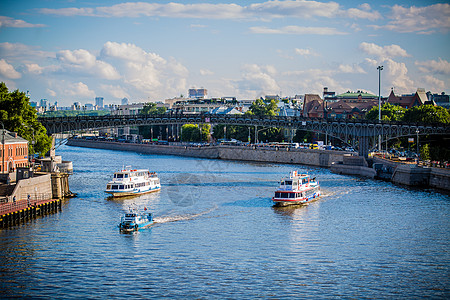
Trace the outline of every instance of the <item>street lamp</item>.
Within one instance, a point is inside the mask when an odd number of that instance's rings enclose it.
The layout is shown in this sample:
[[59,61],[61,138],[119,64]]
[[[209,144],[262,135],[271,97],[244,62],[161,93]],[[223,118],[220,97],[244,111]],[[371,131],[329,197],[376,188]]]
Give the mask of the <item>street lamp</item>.
[[[379,75],[379,120],[381,123],[381,71],[383,70],[383,66],[378,66],[377,68]],[[378,144],[379,148],[379,151],[381,151],[381,135],[379,135],[379,140]]]
[[4,165],[5,149],[5,141],[4,143],[5,135],[5,130],[3,122],[0,121],[0,125],[1,124],[3,129],[2,132],[2,169],[1,167],[2,171],[2,175],[4,172]]
[[420,130],[416,129],[417,139],[417,163],[419,163],[419,157],[420,159],[419,150],[419,131]]

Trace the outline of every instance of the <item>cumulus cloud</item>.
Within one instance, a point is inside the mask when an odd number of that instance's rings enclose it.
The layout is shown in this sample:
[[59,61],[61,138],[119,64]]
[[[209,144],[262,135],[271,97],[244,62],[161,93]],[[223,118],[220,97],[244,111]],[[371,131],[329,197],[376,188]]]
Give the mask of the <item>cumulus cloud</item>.
[[130,85],[142,92],[150,94],[153,96],[170,93],[178,93],[180,89],[184,91],[186,83],[186,78],[189,72],[182,64],[171,58],[165,59],[156,53],[148,52],[133,44],[126,43],[106,42],[101,51],[101,56],[106,60],[114,61],[115,65],[119,68],[123,77],[125,83]]
[[103,61],[97,59],[93,54],[86,50],[82,49],[72,51],[68,50],[63,50],[58,52],[56,56],[62,67],[64,71],[70,72],[74,71],[83,74],[97,76],[104,79],[112,80],[119,79],[120,76],[116,69],[111,65]]
[[391,9],[391,13],[389,17],[390,21],[385,25],[373,25],[371,26],[377,29],[383,28],[385,29],[405,33],[414,32],[427,34],[439,30],[447,33],[450,28],[450,4],[446,3],[440,3],[422,7],[410,6],[412,7],[406,7],[395,5]]
[[425,75],[427,76],[424,76],[423,80],[427,85],[429,90],[436,91],[442,91],[445,89],[445,85],[444,81],[438,79],[430,75]]
[[409,57],[410,55],[403,49],[399,46],[394,44],[382,47],[373,43],[369,43],[363,42],[359,45],[359,49],[368,54],[376,57],[380,60],[383,61],[390,58],[395,57]]
[[68,85],[64,92],[68,94],[67,95],[71,96],[82,97],[90,98],[94,98],[96,95],[94,91],[90,90],[88,86],[82,82],[76,82],[78,83]]
[[363,68],[357,65],[350,65],[341,64],[338,68],[339,72],[344,73],[362,74],[366,73]]
[[396,62],[391,59],[387,59],[385,63],[386,64],[385,69],[387,72],[387,81],[392,83],[393,86],[398,93],[406,93],[411,91],[415,89],[415,86],[413,80],[409,78],[408,74],[408,70],[405,63]]
[[262,93],[271,94],[275,93],[276,94],[280,92],[280,88],[273,76],[277,73],[276,69],[272,66],[262,66],[254,64],[245,64],[242,69],[242,78],[236,82],[237,86],[237,89],[241,91],[245,94],[253,96],[253,97]]
[[359,8],[351,8],[347,10],[343,11],[340,12],[341,15],[349,18],[358,19],[367,19],[372,21],[377,20],[382,18],[381,14],[377,11],[373,11],[368,3],[364,3],[359,6]]
[[119,98],[130,97],[130,95],[126,92],[122,86],[118,85],[110,85],[102,84],[100,87],[103,91],[109,95],[110,95],[115,98]]
[[15,70],[15,68],[4,59],[0,59],[0,75],[3,77],[10,79],[16,79],[21,78],[21,74]]
[[427,72],[442,74],[450,74],[450,63],[446,60],[439,58],[438,62],[437,60],[432,60],[421,62],[417,61],[416,60],[415,65],[419,66],[419,70],[423,72]]
[[307,35],[305,34],[314,35],[345,35],[349,33],[338,31],[337,29],[329,27],[313,27],[291,26],[287,26],[280,28],[275,29],[261,26],[261,27],[258,26],[254,27],[250,27],[250,32],[257,34],[284,34]]
[[4,16],[0,16],[0,28],[4,27],[23,28],[43,27],[45,27],[45,25],[41,24],[32,24],[22,20],[16,19],[14,19],[10,17]]
[[128,2],[107,6],[92,8],[64,8],[54,9],[44,8],[40,10],[40,13],[67,16],[87,16],[110,17],[159,17],[182,18],[213,19],[250,19],[262,18],[266,19],[290,17],[303,19],[320,17],[327,18],[335,18],[339,16],[347,18],[376,20],[381,17],[377,11],[373,11],[369,4],[362,4],[357,8],[343,9],[337,2],[323,2],[303,0],[299,1],[288,0],[286,1],[269,1],[251,4],[247,6],[240,5],[232,3],[218,3],[214,4],[206,3],[187,4],[170,2],[165,4],[156,3],[134,2]]
[[39,75],[43,73],[44,68],[35,63],[30,63],[32,64],[25,64],[26,70],[27,72],[32,74]]

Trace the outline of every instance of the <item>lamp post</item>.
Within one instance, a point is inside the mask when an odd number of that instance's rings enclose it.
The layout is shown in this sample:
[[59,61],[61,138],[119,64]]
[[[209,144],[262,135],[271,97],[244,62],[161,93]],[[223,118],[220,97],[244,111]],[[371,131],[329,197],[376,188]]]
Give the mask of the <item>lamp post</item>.
[[[379,75],[379,120],[381,123],[381,71],[383,70],[383,66],[378,66],[377,68]],[[379,139],[378,144],[379,151],[381,151],[381,135],[379,135]]]
[[4,164],[5,150],[5,146],[4,148],[5,144],[4,142],[5,136],[5,130],[3,122],[0,121],[0,125],[1,124],[3,129],[2,132],[2,166],[1,171],[2,169],[2,175],[4,172]]
[[417,139],[417,165],[419,162],[419,157],[420,159],[419,150],[419,131],[420,130],[416,129]]

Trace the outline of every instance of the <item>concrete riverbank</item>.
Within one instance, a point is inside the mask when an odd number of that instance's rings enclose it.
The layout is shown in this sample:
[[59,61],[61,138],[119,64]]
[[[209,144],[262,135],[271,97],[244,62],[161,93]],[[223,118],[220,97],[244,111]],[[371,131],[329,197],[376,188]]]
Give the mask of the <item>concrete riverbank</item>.
[[132,151],[142,153],[173,155],[217,159],[244,161],[248,161],[278,163],[285,163],[300,164],[321,167],[330,167],[333,162],[342,162],[345,152],[338,151],[324,150],[301,149],[274,147],[236,146],[223,145],[203,146],[169,145],[138,144],[101,141],[78,139],[72,139],[67,142],[67,145],[73,146],[126,151]]

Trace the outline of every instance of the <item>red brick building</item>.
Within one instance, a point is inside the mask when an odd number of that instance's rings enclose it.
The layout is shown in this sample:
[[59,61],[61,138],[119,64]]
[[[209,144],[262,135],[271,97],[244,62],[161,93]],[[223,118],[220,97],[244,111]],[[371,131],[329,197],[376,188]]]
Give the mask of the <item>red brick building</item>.
[[10,132],[6,130],[0,129],[0,172],[9,171],[14,171],[18,167],[26,167],[29,165],[28,160],[28,141],[20,137],[14,132]]

